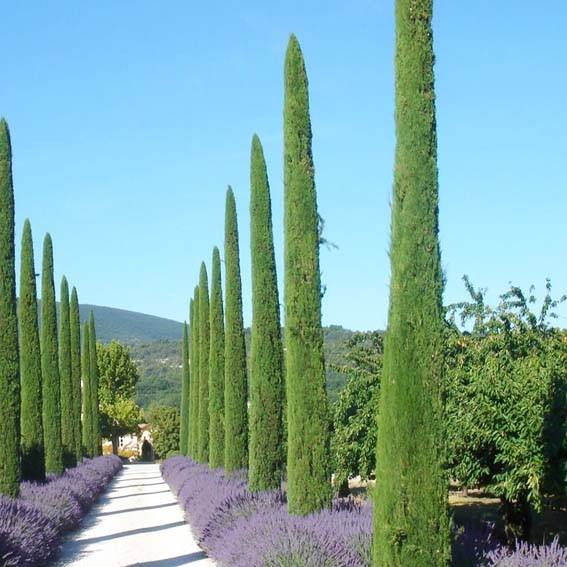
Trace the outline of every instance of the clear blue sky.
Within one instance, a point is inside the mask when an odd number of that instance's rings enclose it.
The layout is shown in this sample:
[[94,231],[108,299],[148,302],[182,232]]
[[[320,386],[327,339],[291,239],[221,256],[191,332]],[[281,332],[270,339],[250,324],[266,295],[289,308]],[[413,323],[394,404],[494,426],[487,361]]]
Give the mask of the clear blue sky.
[[[188,307],[202,259],[209,265],[214,244],[222,249],[226,185],[233,185],[239,217],[245,320],[249,325],[251,312],[249,257],[249,150],[252,133],[257,132],[264,144],[272,191],[276,252],[281,283],[283,274],[283,172],[282,155],[283,61],[289,33],[294,32],[302,44],[309,78],[319,210],[326,222],[326,235],[339,249],[321,251],[322,280],[327,287],[323,302],[323,322],[358,329],[383,328],[386,323],[389,275],[388,255],[394,142],[393,0],[235,2],[71,1],[6,3],[2,11],[0,114],[7,118],[12,134],[18,249],[24,218],[31,218],[38,271],[44,232],[53,236],[57,286],[63,272],[78,290],[81,302],[134,310],[179,320],[188,318]],[[540,5],[518,0],[463,2],[437,0],[434,20],[440,185],[440,235],[446,279],[446,303],[466,298],[461,278],[466,272],[475,284],[487,287],[492,301],[512,282],[525,287],[534,282],[541,297],[546,277],[551,277],[557,296],[567,291],[566,243],[567,189],[567,113],[565,109],[567,45],[564,33],[567,10],[566,0],[551,0]],[[567,326],[567,308],[561,309],[560,326]]]

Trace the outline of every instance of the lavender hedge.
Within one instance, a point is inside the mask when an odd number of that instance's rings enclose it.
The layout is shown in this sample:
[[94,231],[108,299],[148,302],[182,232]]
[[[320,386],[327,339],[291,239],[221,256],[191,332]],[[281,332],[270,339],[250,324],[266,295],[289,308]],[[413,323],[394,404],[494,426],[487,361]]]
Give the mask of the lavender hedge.
[[20,488],[20,496],[16,499],[0,496],[0,565],[7,567],[20,566],[32,567],[43,565],[55,557],[59,549],[61,536],[77,527],[86,513],[109,482],[122,466],[121,460],[113,455],[88,460],[58,476],[50,476],[45,483],[22,482]]
[[[205,465],[197,463],[186,457],[175,456],[162,463],[163,477],[177,497],[194,534],[202,548],[220,565],[234,567],[287,567],[298,565],[305,567],[371,567],[372,508],[370,504],[348,499],[338,499],[333,502],[332,508],[306,517],[291,516],[287,513],[285,493],[280,490],[268,492],[252,493],[248,490],[244,471],[226,476],[221,469],[212,471]],[[456,528],[453,547],[453,566],[480,565],[487,567],[567,567],[567,549],[560,547],[556,539],[550,546],[536,546],[520,545],[514,553],[499,545],[493,534],[494,526],[487,524],[483,526],[466,525]]]

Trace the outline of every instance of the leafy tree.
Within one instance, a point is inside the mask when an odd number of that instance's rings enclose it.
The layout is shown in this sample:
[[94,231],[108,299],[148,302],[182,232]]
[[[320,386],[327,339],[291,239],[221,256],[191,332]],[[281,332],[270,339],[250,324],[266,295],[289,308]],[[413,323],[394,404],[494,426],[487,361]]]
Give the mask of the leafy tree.
[[210,311],[210,347],[209,370],[209,432],[210,436],[209,445],[209,464],[212,470],[224,466],[224,445],[225,441],[224,420],[224,377],[225,363],[224,318],[221,277],[220,255],[219,250],[215,245],[213,252],[212,265]]
[[45,481],[45,459],[42,414],[42,385],[40,345],[38,323],[36,282],[32,234],[30,222],[26,219],[24,225],[21,253],[20,292],[18,307],[21,380],[21,468],[22,480]]
[[396,39],[395,60],[396,104],[396,144],[390,249],[391,275],[388,326],[385,338],[384,359],[378,417],[377,463],[374,520],[373,565],[383,567],[441,567],[450,563],[450,541],[442,423],[441,387],[443,378],[442,342],[443,338],[442,275],[438,234],[438,187],[432,28],[432,0],[396,0]]
[[179,452],[180,442],[180,412],[178,408],[152,404],[148,410],[146,417],[149,424],[150,423],[155,455],[158,459],[165,459]]
[[56,307],[53,273],[53,254],[51,237],[49,233],[45,235],[43,253],[41,316],[41,360],[42,372],[43,424],[45,444],[45,461],[47,473],[59,474],[63,472],[63,452],[61,432],[60,379],[59,370]]
[[225,264],[226,268],[225,337],[225,471],[231,472],[248,466],[248,414],[247,403],[248,399],[247,384],[246,351],[244,335],[242,308],[242,297],[239,254],[238,230],[235,199],[231,186],[227,189],[225,223]]
[[93,457],[93,408],[91,388],[90,359],[90,347],[89,324],[87,321],[83,327],[82,358],[82,365],[81,363],[82,372],[82,443],[84,455],[91,458]]
[[71,356],[71,366],[73,397],[73,420],[75,447],[75,458],[77,462],[81,462],[82,458],[82,436],[81,413],[82,396],[81,391],[81,349],[80,326],[80,317],[78,297],[77,292],[74,286],[71,291],[70,308],[70,334]]
[[364,479],[368,479],[375,469],[376,463],[376,409],[378,405],[380,377],[382,365],[383,335],[379,330],[374,332],[356,333],[347,343],[348,352],[345,356],[346,364],[334,368],[339,372],[349,377],[346,386],[340,393],[338,399],[333,405],[333,434],[331,442],[331,451],[334,462],[335,485],[339,487],[340,496],[348,495],[348,478],[359,475]]
[[99,373],[97,364],[96,337],[94,314],[91,309],[89,320],[89,360],[90,382],[91,393],[92,415],[92,455],[96,457],[102,454],[100,423],[99,394]]
[[63,276],[61,284],[60,310],[59,327],[59,362],[61,393],[61,429],[63,453],[63,464],[65,468],[73,467],[77,464],[75,452],[76,448],[74,434],[74,398],[72,377],[70,319],[69,291],[67,279]]
[[14,203],[11,144],[7,122],[2,118],[0,122],[0,248],[2,252],[0,264],[0,424],[0,493],[15,496],[19,493],[20,468],[20,394],[20,379],[15,280]]
[[285,62],[284,143],[285,309],[286,365],[288,444],[287,464],[288,486],[288,508],[290,513],[305,515],[330,506],[331,500],[328,403],[325,391],[325,370],[321,321],[321,290],[319,260],[319,228],[311,142],[312,136],[309,112],[308,83],[302,52],[297,38],[293,34],[289,41]]
[[200,379],[199,384],[199,397],[198,446],[197,452],[198,460],[202,462],[208,462],[209,456],[209,367],[210,341],[210,313],[208,283],[207,273],[205,263],[203,262],[200,269],[199,290],[199,372]]
[[252,140],[251,159],[251,196],[250,207],[253,314],[251,345],[250,388],[250,440],[249,487],[254,491],[275,489],[280,487],[284,460],[283,415],[284,386],[283,373],[283,357],[276,269],[272,230],[271,203],[267,171],[260,139],[255,135]]
[[193,315],[190,330],[190,355],[191,375],[192,379],[190,383],[189,426],[189,454],[193,459],[197,459],[198,453],[198,437],[199,415],[199,390],[200,374],[199,351],[199,321],[200,317],[199,306],[199,286],[196,286],[194,291],[193,306]]
[[190,376],[189,365],[189,348],[187,323],[185,321],[183,329],[182,350],[182,364],[183,368],[182,375],[182,394],[180,416],[180,452],[183,456],[188,454],[187,448],[188,442],[188,425]]
[[[501,499],[506,533],[509,544],[513,545],[516,539],[529,539],[532,521],[531,510],[541,510],[543,494],[563,493],[565,485],[565,460],[567,456],[567,347],[566,334],[550,326],[549,319],[555,316],[553,310],[561,300],[552,300],[549,281],[540,314],[533,313],[531,307],[536,301],[532,288],[528,297],[514,285],[502,296],[496,309],[486,304],[483,290],[476,290],[465,275],[465,284],[473,300],[449,306],[451,324],[446,342],[449,361],[446,414],[449,455],[452,476],[468,487],[482,486]],[[460,331],[455,322],[457,314],[463,325],[473,321],[471,332]]]
[[132,359],[129,349],[114,339],[110,344],[104,345],[99,342],[96,346],[97,364],[99,375],[99,395],[101,432],[103,436],[111,440],[114,454],[118,455],[118,441],[120,436],[137,431],[137,426],[142,420],[141,410],[134,401],[136,384],[139,379],[139,374],[136,365]]

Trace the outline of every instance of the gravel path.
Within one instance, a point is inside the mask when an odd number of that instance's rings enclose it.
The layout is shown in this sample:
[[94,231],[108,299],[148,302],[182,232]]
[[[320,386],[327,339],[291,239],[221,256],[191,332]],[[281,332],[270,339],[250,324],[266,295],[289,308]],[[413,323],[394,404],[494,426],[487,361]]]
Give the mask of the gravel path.
[[162,478],[157,464],[127,464],[116,477],[85,519],[81,530],[73,535],[65,542],[57,567],[71,566],[84,567],[179,567],[183,566],[200,567],[214,567],[215,563],[197,546],[189,527],[184,521],[183,513],[175,498]]

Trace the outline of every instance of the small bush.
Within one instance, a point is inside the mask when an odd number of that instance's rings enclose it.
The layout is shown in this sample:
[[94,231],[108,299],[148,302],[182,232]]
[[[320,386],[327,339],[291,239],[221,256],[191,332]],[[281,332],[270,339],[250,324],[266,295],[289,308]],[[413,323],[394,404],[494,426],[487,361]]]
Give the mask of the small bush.
[[567,548],[561,547],[557,536],[550,545],[534,545],[523,542],[518,542],[516,550],[510,551],[505,547],[501,547],[487,554],[485,567],[567,567]]

